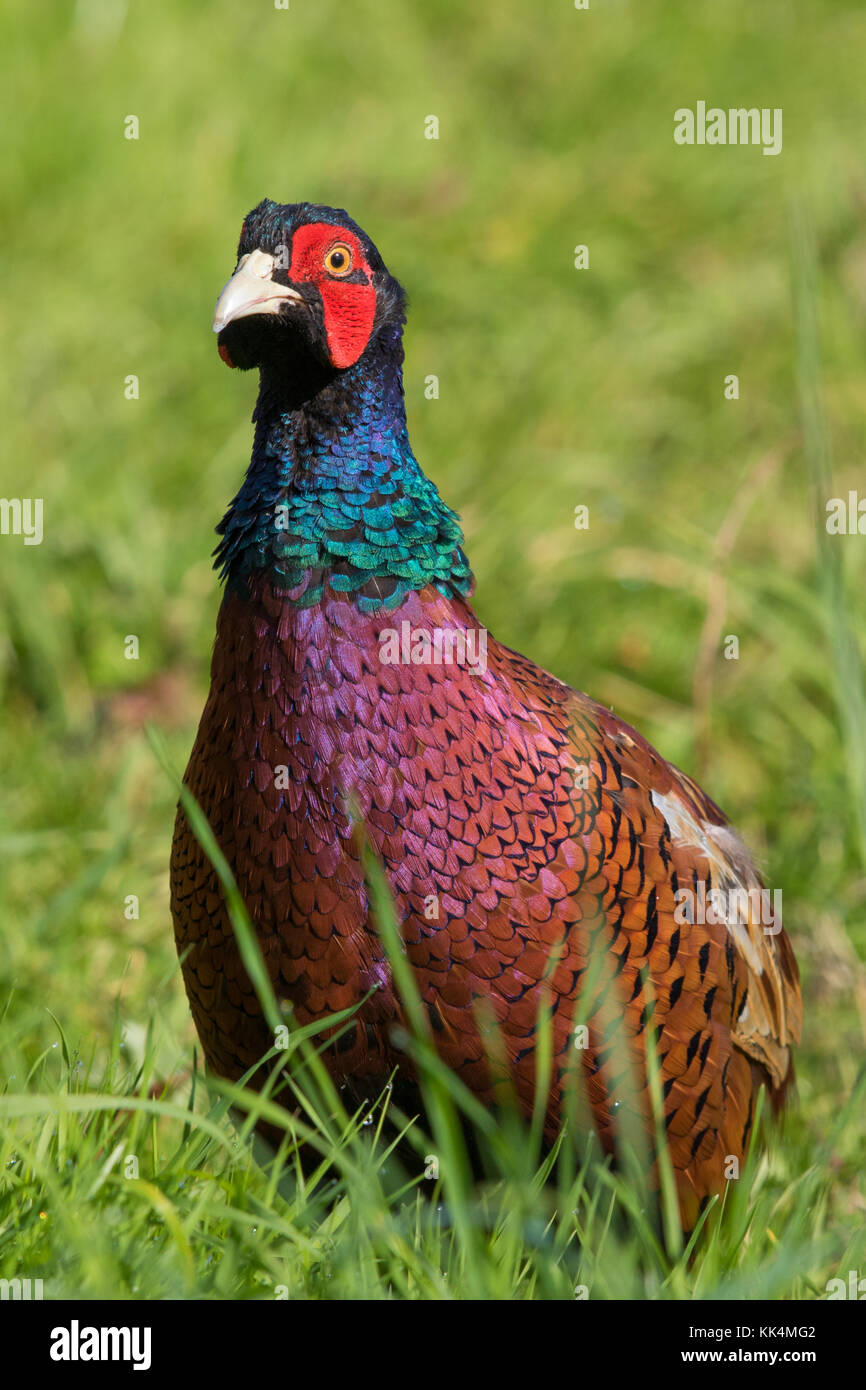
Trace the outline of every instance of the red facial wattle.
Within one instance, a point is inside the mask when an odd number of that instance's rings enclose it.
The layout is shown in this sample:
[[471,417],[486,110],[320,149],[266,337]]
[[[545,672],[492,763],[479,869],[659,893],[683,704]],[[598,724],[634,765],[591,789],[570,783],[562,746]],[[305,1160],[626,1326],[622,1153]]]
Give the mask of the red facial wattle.
[[[292,239],[292,258],[288,273],[290,282],[297,284],[303,281],[312,282],[318,289],[322,299],[325,333],[329,355],[333,365],[338,368],[348,367],[357,361],[367,346],[375,319],[376,293],[370,279],[370,272],[360,242],[350,231],[325,223],[316,223],[299,226]],[[330,274],[324,263],[328,251],[336,242],[352,251],[352,272],[360,270],[365,277],[363,281],[344,279]]]

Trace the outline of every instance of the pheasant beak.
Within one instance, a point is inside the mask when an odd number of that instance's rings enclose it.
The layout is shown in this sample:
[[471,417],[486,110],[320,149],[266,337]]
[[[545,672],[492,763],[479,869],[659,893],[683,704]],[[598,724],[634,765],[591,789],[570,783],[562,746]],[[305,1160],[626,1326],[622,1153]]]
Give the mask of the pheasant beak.
[[275,264],[275,257],[258,249],[242,257],[234,274],[223,288],[217,301],[212,325],[214,333],[220,333],[231,321],[254,315],[278,314],[283,303],[290,301],[304,302],[302,296],[291,287],[277,283],[271,277]]

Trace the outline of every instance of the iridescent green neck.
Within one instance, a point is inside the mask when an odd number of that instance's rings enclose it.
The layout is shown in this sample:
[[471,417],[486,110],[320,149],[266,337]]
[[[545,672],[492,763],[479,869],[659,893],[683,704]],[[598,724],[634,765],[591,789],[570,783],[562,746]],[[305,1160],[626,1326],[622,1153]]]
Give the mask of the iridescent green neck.
[[320,599],[327,588],[350,597],[362,611],[397,607],[409,592],[432,585],[451,598],[471,591],[472,581],[457,515],[447,507],[416,461],[408,437],[401,375],[402,347],[398,332],[389,339],[377,341],[351,370],[329,376],[307,400],[293,401],[277,382],[263,380],[256,412],[257,429],[251,462],[244,483],[218,529],[222,538],[215,555],[230,588],[244,592],[252,575],[264,572],[298,605],[307,607]]

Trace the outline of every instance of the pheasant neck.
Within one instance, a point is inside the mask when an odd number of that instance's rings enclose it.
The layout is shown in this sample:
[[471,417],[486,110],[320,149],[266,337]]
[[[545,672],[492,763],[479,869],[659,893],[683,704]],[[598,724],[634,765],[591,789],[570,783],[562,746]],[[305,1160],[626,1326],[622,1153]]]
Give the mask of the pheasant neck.
[[402,380],[402,344],[398,333],[376,340],[353,368],[340,373],[320,372],[303,380],[293,373],[291,386],[271,373],[263,375],[254,419],[256,430],[251,462],[242,486],[218,529],[222,537],[215,553],[230,590],[248,594],[252,577],[264,574],[289,602],[305,607],[320,601],[327,589],[346,596],[363,611],[397,607],[408,593],[431,585],[450,598],[469,592],[473,586],[458,518],[418,466],[408,438]]

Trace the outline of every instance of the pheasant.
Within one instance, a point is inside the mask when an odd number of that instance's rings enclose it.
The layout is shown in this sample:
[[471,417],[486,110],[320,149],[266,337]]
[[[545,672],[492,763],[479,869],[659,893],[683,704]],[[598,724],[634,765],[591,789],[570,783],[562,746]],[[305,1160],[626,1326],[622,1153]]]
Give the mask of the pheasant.
[[[545,1136],[556,1137],[574,1068],[604,1150],[614,1152],[621,1115],[620,1063],[610,1042],[611,1009],[633,1066],[632,1111],[652,1133],[646,1049],[656,1047],[668,1145],[685,1226],[723,1185],[747,1145],[760,1086],[779,1104],[792,1078],[791,1050],[802,1028],[799,977],[793,952],[744,844],[704,792],[613,713],[496,641],[478,622],[469,601],[474,586],[459,521],[415,460],[407,432],[402,377],[405,294],[368,236],[342,209],[264,200],[243,221],[236,270],[219,296],[213,326],[226,365],[261,373],[251,463],[218,531],[217,563],[225,580],[207,700],[185,777],[235,875],[277,994],[304,1025],[360,1004],[353,1021],[324,1052],[330,1074],[357,1099],[378,1095],[395,1071],[412,1087],[411,1063],[393,1040],[402,1010],[370,904],[356,816],[389,884],[405,949],[440,1057],[485,1104],[495,1098],[485,1030],[494,1019],[518,1104],[533,1109],[539,1009],[549,1009],[552,1044]],[[210,1069],[237,1080],[273,1043],[238,950],[217,875],[179,807],[171,855],[171,906],[187,994]]]

